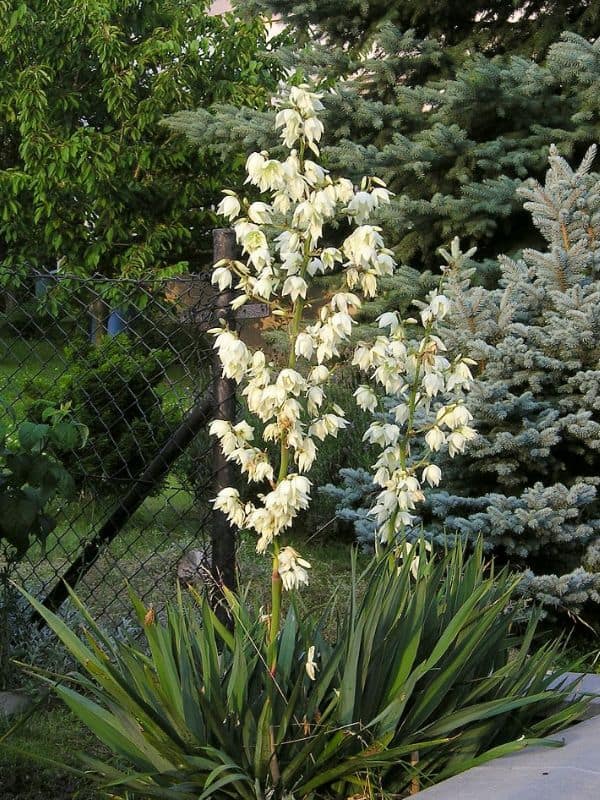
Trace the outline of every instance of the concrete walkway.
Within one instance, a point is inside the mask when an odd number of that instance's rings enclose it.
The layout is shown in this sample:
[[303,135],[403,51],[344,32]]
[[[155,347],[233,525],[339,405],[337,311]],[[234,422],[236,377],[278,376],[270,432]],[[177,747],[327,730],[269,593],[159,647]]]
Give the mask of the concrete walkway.
[[[600,716],[595,716],[564,731],[548,738],[564,742],[564,747],[532,747],[465,772],[415,795],[421,800],[600,800]],[[600,675],[582,676],[578,691],[600,693]],[[592,710],[600,715],[600,698],[592,701]]]

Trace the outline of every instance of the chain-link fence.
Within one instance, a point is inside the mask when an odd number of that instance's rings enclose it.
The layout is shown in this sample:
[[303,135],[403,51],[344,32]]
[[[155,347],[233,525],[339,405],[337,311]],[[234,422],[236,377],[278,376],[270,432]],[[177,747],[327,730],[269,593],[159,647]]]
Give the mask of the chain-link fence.
[[130,607],[124,587],[127,582],[142,598],[169,597],[180,579],[191,582],[204,565],[210,532],[210,498],[213,494],[213,461],[206,423],[211,416],[212,346],[206,331],[214,321],[215,296],[204,276],[142,281],[84,278],[50,273],[33,275],[16,288],[2,290],[0,301],[0,421],[10,437],[24,421],[41,423],[48,408],[69,408],[70,417],[88,429],[87,442],[59,456],[75,487],[69,497],[55,497],[49,510],[55,524],[44,543],[34,542],[17,567],[17,579],[39,597],[60,596],[65,576],[96,613],[117,618]]

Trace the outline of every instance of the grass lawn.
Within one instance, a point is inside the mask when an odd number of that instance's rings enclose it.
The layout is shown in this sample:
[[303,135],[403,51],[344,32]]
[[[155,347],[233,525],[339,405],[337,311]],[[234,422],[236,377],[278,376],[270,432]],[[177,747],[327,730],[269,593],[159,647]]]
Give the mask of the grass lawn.
[[[0,788],[2,800],[79,800],[98,800],[101,796],[92,784],[69,772],[51,764],[33,760],[25,755],[10,751],[0,745]],[[76,753],[84,751],[101,756],[107,754],[95,739],[62,704],[51,703],[34,713],[10,739],[11,749],[35,752],[39,757],[78,767]],[[0,719],[0,730],[3,734],[8,728],[7,721]]]

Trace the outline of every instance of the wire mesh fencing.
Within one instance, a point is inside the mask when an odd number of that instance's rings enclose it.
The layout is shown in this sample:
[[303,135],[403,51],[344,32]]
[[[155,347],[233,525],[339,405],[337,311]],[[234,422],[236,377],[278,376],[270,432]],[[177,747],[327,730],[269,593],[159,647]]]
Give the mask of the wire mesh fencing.
[[49,512],[55,524],[43,544],[35,541],[17,567],[17,580],[39,597],[61,596],[64,578],[77,585],[78,593],[96,614],[118,618],[130,609],[125,584],[147,601],[160,597],[161,602],[174,591],[178,578],[192,583],[206,565],[211,519],[210,499],[214,490],[213,449],[205,426],[212,412],[213,355],[206,331],[214,322],[216,299],[206,278],[198,275],[169,279],[137,281],[123,279],[83,278],[55,273],[33,274],[17,288],[3,289],[0,299],[0,421],[10,437],[23,421],[40,422],[47,408],[68,408],[72,418],[88,429],[87,442],[59,456],[75,487],[70,496],[53,499]]

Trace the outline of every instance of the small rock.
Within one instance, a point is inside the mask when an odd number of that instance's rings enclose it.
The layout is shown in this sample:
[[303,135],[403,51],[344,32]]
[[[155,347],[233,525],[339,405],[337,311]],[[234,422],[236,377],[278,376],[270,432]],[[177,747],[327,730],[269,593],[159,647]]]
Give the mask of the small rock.
[[208,548],[200,548],[198,549],[192,549],[186,552],[177,564],[177,576],[180,581],[185,584],[201,585],[206,582],[206,578],[210,570],[211,560]]
[[32,699],[28,696],[20,693],[7,691],[2,691],[0,694],[0,716],[8,717],[18,715],[24,713],[32,704]]

